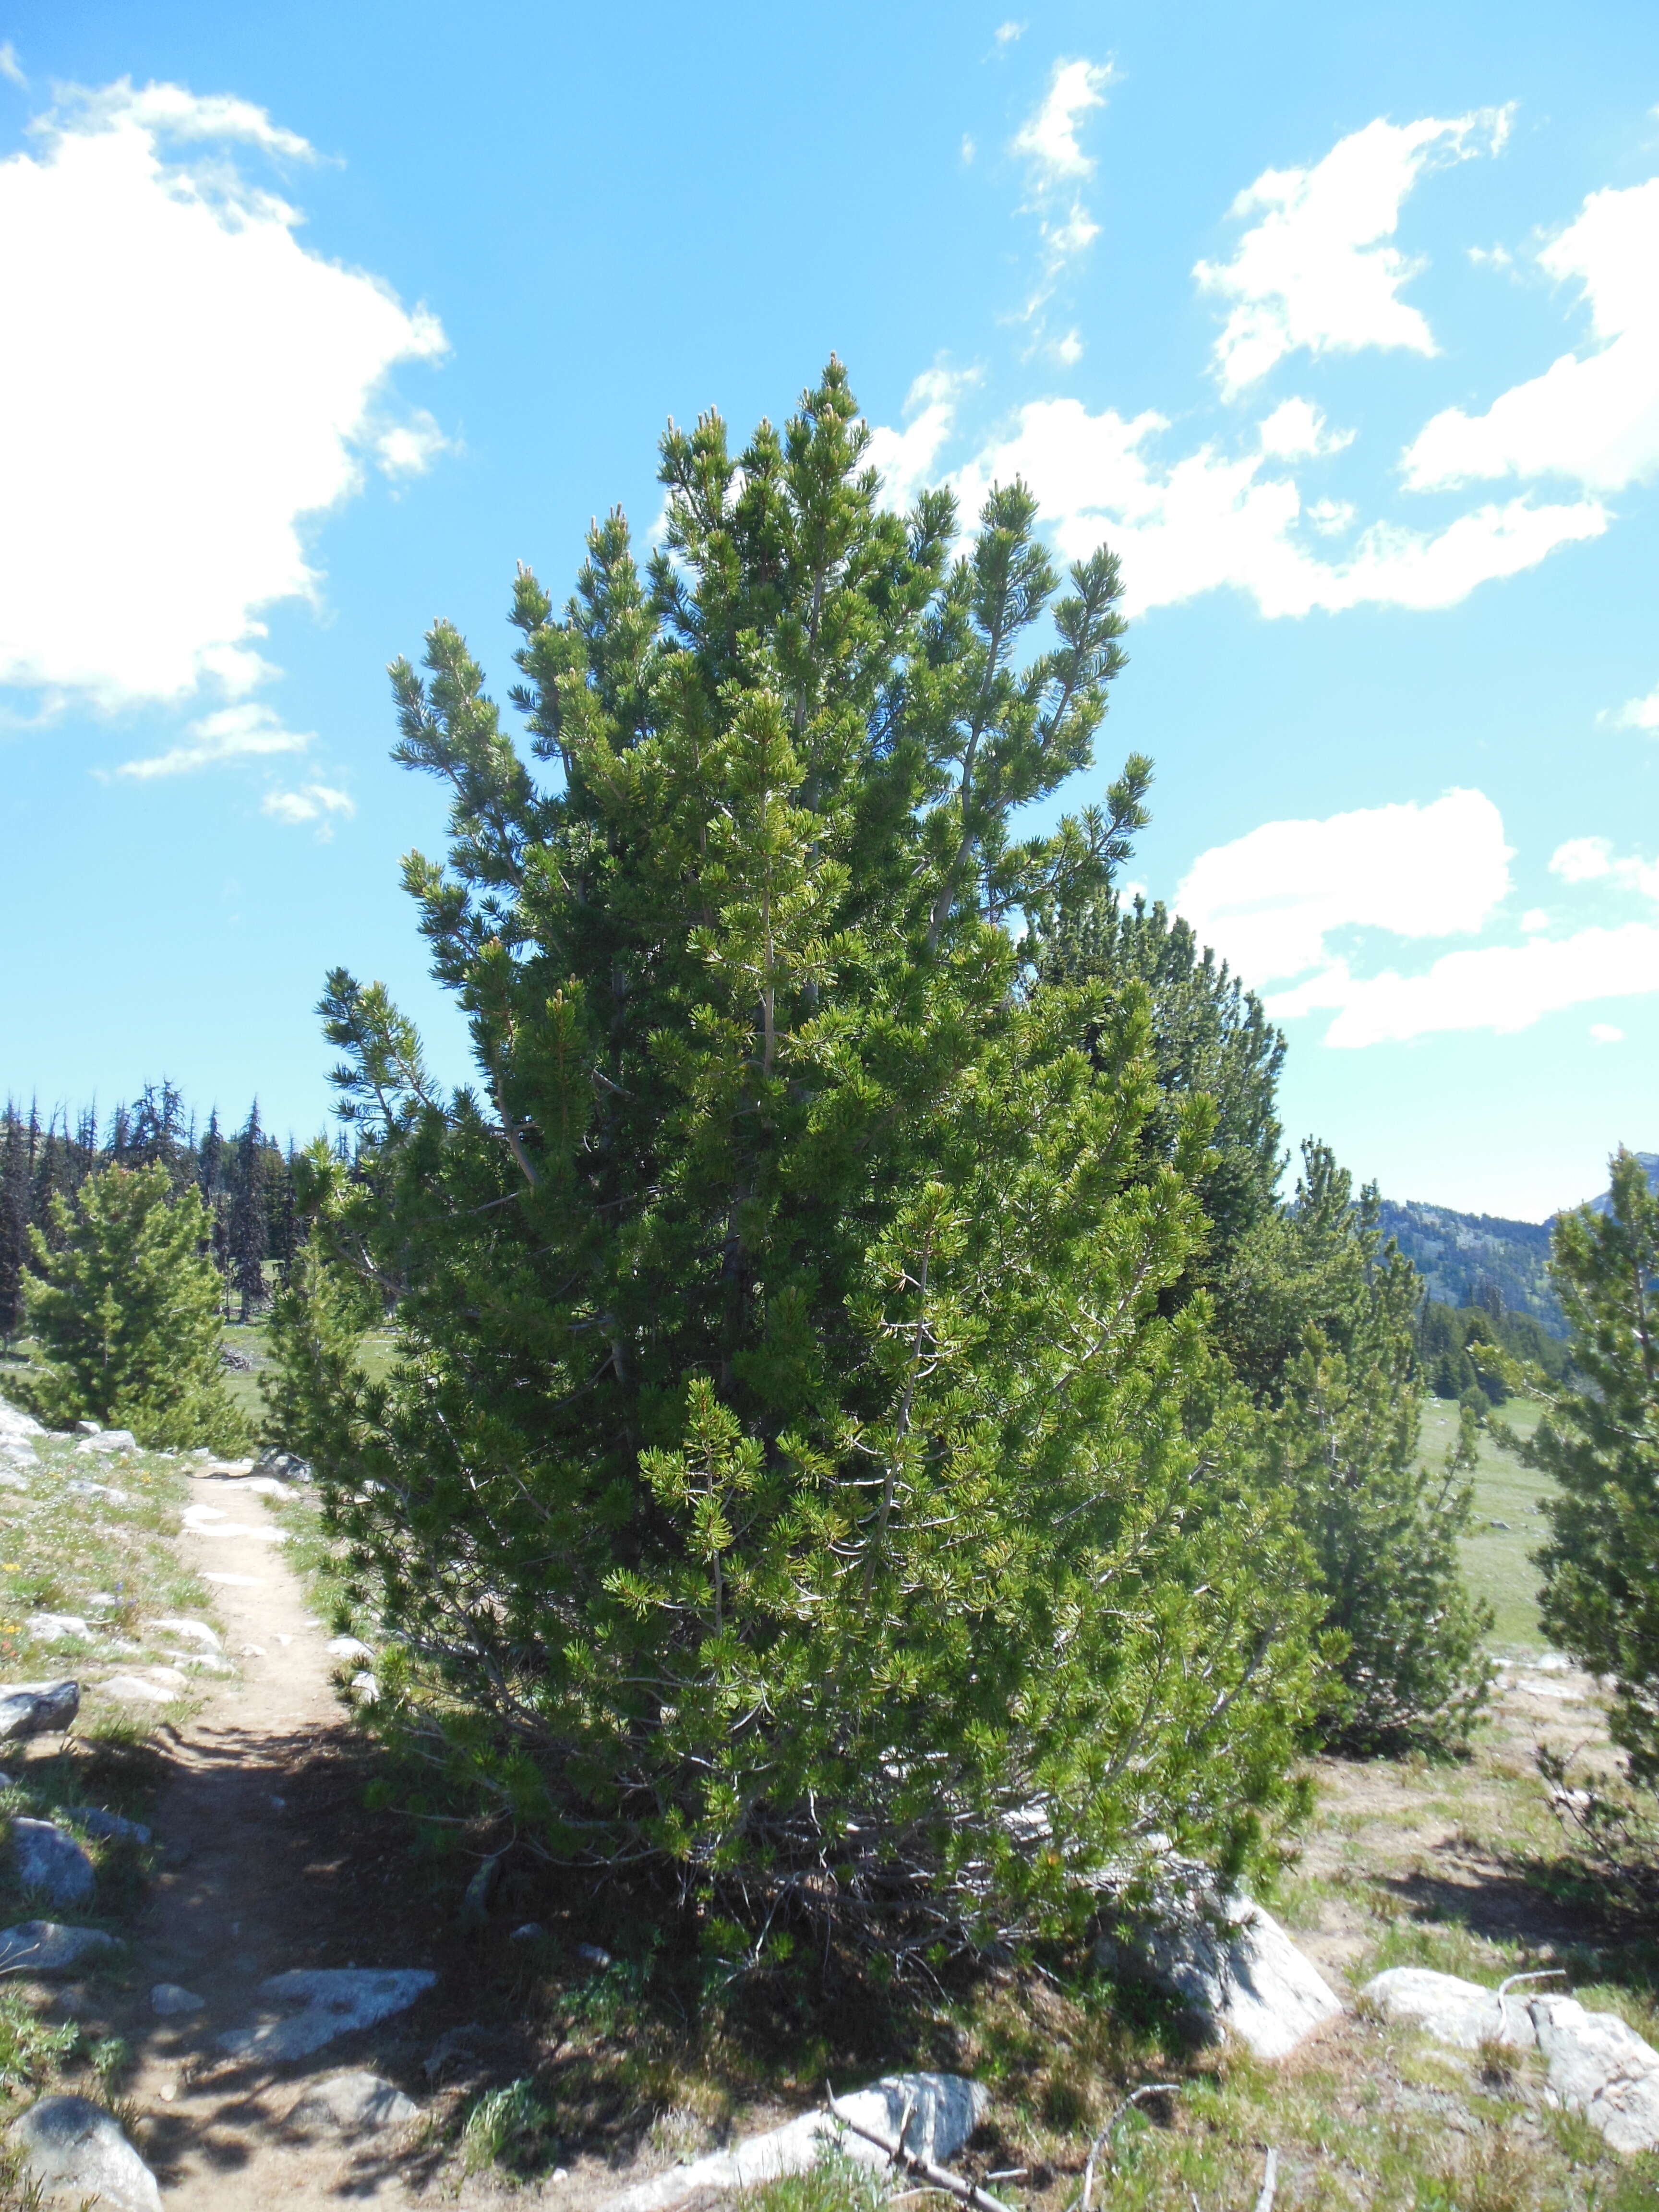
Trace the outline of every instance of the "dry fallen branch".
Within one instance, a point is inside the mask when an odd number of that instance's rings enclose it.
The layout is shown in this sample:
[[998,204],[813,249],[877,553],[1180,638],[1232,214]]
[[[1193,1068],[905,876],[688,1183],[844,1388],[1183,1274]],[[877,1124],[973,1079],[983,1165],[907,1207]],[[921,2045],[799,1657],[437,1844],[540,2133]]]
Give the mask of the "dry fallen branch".
[[1176,2083],[1155,2083],[1143,2086],[1130,2094],[1117,2108],[1096,2137],[1088,2154],[1080,2197],[1078,2202],[1078,2212],[1090,2212],[1097,2160],[1120,2121],[1145,2098],[1161,2094],[1177,2094],[1182,2085]]
[[1278,2176],[1278,2154],[1276,2147],[1268,2147],[1262,2184],[1254,2212],[1272,2212],[1276,2190]]
[[[949,2194],[979,2212],[1012,2212],[1012,2209],[988,2192],[902,2147],[902,2130],[897,2140],[859,2122],[838,2110],[832,2087],[826,2082],[826,2098],[830,2115],[854,2133],[878,2148],[895,2165],[918,2175],[933,2188]],[[907,2106],[903,2124],[908,2127],[911,2110]]]

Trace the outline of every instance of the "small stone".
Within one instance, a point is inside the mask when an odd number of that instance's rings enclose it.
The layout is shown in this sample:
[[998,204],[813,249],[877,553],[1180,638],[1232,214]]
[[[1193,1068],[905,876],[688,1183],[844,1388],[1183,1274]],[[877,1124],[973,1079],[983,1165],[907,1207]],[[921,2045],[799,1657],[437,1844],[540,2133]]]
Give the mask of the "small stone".
[[171,1702],[175,1692],[138,1676],[123,1674],[112,1676],[98,1686],[102,1692],[126,1702],[159,1705]]
[[68,1728],[79,1712],[80,1686],[74,1680],[54,1682],[0,1686],[0,1741],[18,1741],[46,1733],[56,1733]]
[[369,1647],[356,1638],[343,1634],[330,1640],[325,1648],[330,1654],[337,1657],[367,1660],[372,1658],[373,1654]]
[[80,1616],[48,1613],[39,1613],[28,1616],[24,1625],[32,1638],[44,1642],[57,1641],[70,1638],[89,1641],[92,1632],[85,1619]]
[[391,2082],[368,2071],[352,2070],[329,2078],[311,2087],[289,2111],[286,2125],[295,2132],[356,2136],[403,2125],[419,2117],[420,2108]]
[[173,2081],[167,2081],[160,2087],[158,2094],[161,2101],[169,2103],[174,2100],[177,2094],[176,2086]]
[[87,1808],[76,1811],[74,1816],[88,1833],[100,1840],[130,1840],[147,1846],[152,1840],[152,1832],[148,1826],[112,1812],[100,1808]]
[[40,1890],[57,1905],[82,1903],[91,1896],[96,1883],[96,1873],[89,1856],[74,1838],[48,1820],[21,1817],[14,1820],[12,1836],[17,1880],[21,1888]]
[[113,2115],[106,2108],[79,2096],[64,2095],[43,2098],[14,2124],[10,2138],[23,2149],[25,2171],[46,2195],[96,2205],[101,2212],[162,2212],[162,2201],[155,2177],[124,2135]]
[[222,1648],[221,1638],[206,1623],[190,1617],[171,1617],[158,1620],[151,1625],[157,1632],[167,1634],[177,1639],[198,1645],[204,1650],[217,1654]]
[[104,1430],[84,1435],[74,1449],[77,1455],[127,1453],[136,1452],[140,1449],[133,1434],[127,1430]]
[[280,1813],[287,1809],[287,1799],[283,1796],[274,1793],[270,1795],[269,1802],[273,1810]]
[[239,1656],[244,1658],[263,1658],[268,1656],[265,1647],[256,1643],[249,1643],[240,1646]]
[[100,1431],[100,1425],[95,1421],[88,1419],[78,1421],[75,1424],[73,1433],[82,1437],[96,1437]]
[[587,1943],[580,1943],[574,1947],[574,1955],[579,1961],[599,1969],[608,1968],[613,1962],[612,1954],[600,1947]]
[[67,1972],[85,1962],[89,1956],[121,1948],[116,1938],[99,1930],[67,1926],[37,1919],[0,1930],[0,1971],[23,1970],[45,1975]]
[[166,2018],[190,2014],[204,2008],[205,1998],[180,1985],[169,1983],[159,1983],[150,1990],[149,2001],[152,2010],[157,2016]]
[[544,1940],[547,1931],[542,1923],[532,1921],[521,1924],[511,1930],[507,1940],[514,1942],[532,1942]]
[[370,1705],[380,1702],[380,1692],[377,1678],[371,1673],[363,1670],[352,1677],[350,1688],[360,1704]]
[[224,1572],[206,1572],[203,1578],[210,1583],[222,1586],[250,1589],[266,1587],[264,1579],[240,1574]]
[[307,1484],[313,1479],[310,1463],[296,1455],[283,1450],[268,1449],[260,1455],[254,1466],[255,1474],[275,1477],[287,1484]]

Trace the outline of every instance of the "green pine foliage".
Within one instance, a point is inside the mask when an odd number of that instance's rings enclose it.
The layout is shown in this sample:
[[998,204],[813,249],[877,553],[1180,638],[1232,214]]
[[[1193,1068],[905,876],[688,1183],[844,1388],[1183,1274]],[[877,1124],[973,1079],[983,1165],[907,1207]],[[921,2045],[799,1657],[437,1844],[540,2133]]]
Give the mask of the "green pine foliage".
[[668,544],[641,574],[620,514],[598,526],[565,614],[524,571],[514,595],[529,759],[506,733],[462,638],[438,624],[417,672],[394,666],[404,763],[442,777],[453,794],[449,864],[406,863],[436,971],[470,1017],[476,1087],[445,1095],[386,992],[336,972],[324,1006],[360,1148],[354,1175],[331,1170],[313,1240],[398,1306],[404,1357],[388,1384],[341,1372],[345,1408],[314,1451],[334,1515],[388,1625],[443,1692],[387,1696],[380,1713],[446,1743],[477,1788],[561,1859],[611,1869],[655,1863],[749,1916],[805,1911],[884,1945],[1058,1923],[1087,1912],[1092,1870],[1133,1863],[1155,1832],[1229,1869],[1248,1863],[1295,1792],[1286,1778],[1315,1692],[1314,1615],[1285,1486],[1260,1480],[1245,1407],[1210,1350],[1203,1299],[1162,1310],[1207,1235],[1199,1198],[1214,1111],[1200,1097],[1166,1109],[1145,985],[1033,984],[1029,939],[1103,890],[1141,822],[1148,765],[1132,758],[1100,809],[1027,836],[1016,817],[1086,765],[1121,656],[1116,563],[1103,550],[1057,585],[1023,486],[994,489],[962,557],[951,498],[926,494],[907,519],[883,512],[845,373],[835,363],[781,433],[765,423],[737,456],[717,416],[663,440]]
[[[1459,1749],[1487,1696],[1489,1670],[1481,1650],[1491,1617],[1465,1590],[1457,1547],[1470,1516],[1475,1429],[1466,1413],[1458,1445],[1440,1469],[1419,1463],[1420,1385],[1415,1368],[1414,1317],[1421,1286],[1414,1270],[1380,1235],[1375,1191],[1353,1198],[1351,1179],[1326,1147],[1308,1144],[1295,1199],[1242,1250],[1237,1273],[1256,1304],[1244,1346],[1267,1407],[1270,1455],[1316,1559],[1325,1601],[1323,1626],[1345,1638],[1346,1650],[1320,1720],[1325,1741],[1351,1751],[1394,1750],[1413,1744]],[[1242,1296],[1234,1309],[1243,1318],[1252,1308]]]
[[1185,1103],[1200,1094],[1212,1101],[1214,1117],[1207,1159],[1195,1185],[1208,1224],[1203,1250],[1196,1258],[1188,1289],[1204,1285],[1223,1297],[1232,1280],[1232,1258],[1242,1240],[1273,1216],[1283,1159],[1275,1092],[1285,1049],[1284,1036],[1267,1019],[1261,1005],[1196,938],[1187,921],[1139,897],[1125,909],[1108,890],[1074,910],[1060,913],[1042,941],[1038,971],[1045,981],[1102,984],[1115,991],[1138,983],[1150,1000],[1153,1055],[1160,1095],[1142,1136],[1149,1158],[1167,1161],[1175,1154]]
[[[380,1316],[380,1302],[361,1275],[328,1258],[325,1236],[319,1234],[295,1246],[271,1301],[267,1340],[272,1365],[259,1382],[265,1409],[262,1438],[274,1446],[338,1468],[349,1465],[353,1449],[352,1409],[360,1379],[359,1356],[365,1334]],[[297,1202],[321,1209],[328,1201],[334,1167],[325,1143],[321,1139],[292,1162]]]
[[167,1166],[160,1162],[140,1169],[106,1168],[85,1179],[72,1203],[59,1196],[52,1203],[53,1240],[33,1231],[34,1275],[25,1285],[28,1323],[44,1356],[40,1367],[17,1390],[40,1419],[60,1429],[84,1418],[129,1430],[147,1448],[209,1446],[232,1450],[246,1440],[243,1425],[226,1391],[220,1358],[219,1277],[203,1249],[210,1230],[206,1210],[192,1189],[175,1196]]
[[1416,1322],[1419,1359],[1428,1388],[1440,1398],[1461,1400],[1477,1390],[1489,1406],[1501,1406],[1510,1395],[1509,1376],[1516,1360],[1559,1383],[1570,1358],[1566,1345],[1551,1334],[1530,1314],[1507,1311],[1495,1287],[1488,1286],[1481,1303],[1457,1309],[1425,1298]]
[[1605,1212],[1587,1206],[1558,1218],[1550,1273],[1570,1326],[1573,1366],[1547,1395],[1546,1413],[1524,1451],[1528,1462],[1551,1476],[1558,1494],[1546,1501],[1553,1528],[1539,1559],[1546,1576],[1542,1612],[1546,1632],[1589,1670],[1614,1680],[1611,1733],[1629,1755],[1632,1778],[1650,1788],[1659,1782],[1659,1197],[1650,1188],[1640,1158],[1622,1149],[1614,1156]]

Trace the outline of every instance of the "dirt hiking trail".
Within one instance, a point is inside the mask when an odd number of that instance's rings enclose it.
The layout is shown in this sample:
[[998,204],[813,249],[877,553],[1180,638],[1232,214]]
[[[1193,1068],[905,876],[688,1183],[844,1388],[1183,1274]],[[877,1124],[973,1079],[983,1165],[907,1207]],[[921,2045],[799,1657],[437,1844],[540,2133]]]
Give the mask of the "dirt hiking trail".
[[[356,2135],[329,2122],[304,2132],[287,2122],[308,2088],[349,2069],[369,2069],[420,2093],[420,2058],[444,2023],[429,1997],[287,2064],[224,2056],[216,2043],[222,2033],[283,2014],[258,1994],[265,1978],[295,1969],[427,1967],[415,1926],[408,1947],[386,1956],[387,1899],[364,1898],[331,1840],[365,1820],[355,1758],[332,1678],[342,1661],[327,1652],[328,1628],[312,1615],[262,1495],[209,1474],[195,1479],[179,1548],[210,1580],[240,1678],[220,1681],[173,1745],[153,1823],[163,1860],[133,1936],[137,1971],[129,2018],[110,2022],[131,2045],[135,2064],[123,2087],[136,2112],[139,2142],[160,2183],[168,2212],[232,2212],[232,2208],[339,2206],[343,2201],[404,2204],[429,2169],[417,2121]],[[204,2001],[200,2009],[158,2019],[149,1994],[156,1984],[176,1984]]]

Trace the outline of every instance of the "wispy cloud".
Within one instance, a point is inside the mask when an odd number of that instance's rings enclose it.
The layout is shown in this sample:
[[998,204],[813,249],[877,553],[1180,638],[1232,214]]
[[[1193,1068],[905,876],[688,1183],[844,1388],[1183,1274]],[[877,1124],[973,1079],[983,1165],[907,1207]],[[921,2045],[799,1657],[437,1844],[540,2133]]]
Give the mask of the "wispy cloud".
[[954,370],[939,365],[915,378],[908,390],[902,411],[903,428],[878,427],[872,430],[867,460],[879,471],[887,503],[898,510],[907,509],[921,489],[937,478],[937,463],[953,429],[960,393],[980,380],[977,370]]
[[1018,40],[1024,34],[1028,27],[1027,21],[1009,20],[1000,24],[994,35],[999,48],[1006,49]]
[[19,88],[27,89],[28,80],[22,69],[15,47],[10,41],[0,43],[0,75]]
[[[1029,194],[1021,211],[1036,218],[1042,258],[1042,271],[1019,318],[1035,326],[1032,351],[1042,349],[1046,340],[1042,313],[1067,270],[1091,245],[1100,229],[1080,189],[1095,171],[1095,159],[1085,151],[1079,137],[1079,125],[1090,112],[1103,106],[1114,75],[1112,64],[1062,58],[1054,64],[1046,94],[1012,140],[1011,151],[1026,165]],[[1082,337],[1073,329],[1050,351],[1066,366],[1081,357]]]
[[233,761],[303,752],[313,744],[314,733],[295,732],[286,727],[270,708],[254,702],[241,702],[210,714],[187,725],[186,741],[163,752],[121,763],[112,773],[131,779],[145,781],[185,775]]
[[1227,263],[1199,262],[1194,272],[1201,288],[1234,303],[1215,345],[1215,364],[1224,392],[1232,397],[1263,376],[1284,356],[1301,348],[1316,354],[1378,346],[1433,355],[1436,343],[1421,312],[1400,297],[1403,285],[1422,267],[1392,244],[1404,201],[1428,164],[1500,150],[1509,131],[1508,110],[1485,110],[1455,119],[1425,118],[1399,126],[1380,118],[1342,140],[1316,166],[1265,171],[1232,204],[1235,218],[1255,217]]

